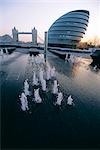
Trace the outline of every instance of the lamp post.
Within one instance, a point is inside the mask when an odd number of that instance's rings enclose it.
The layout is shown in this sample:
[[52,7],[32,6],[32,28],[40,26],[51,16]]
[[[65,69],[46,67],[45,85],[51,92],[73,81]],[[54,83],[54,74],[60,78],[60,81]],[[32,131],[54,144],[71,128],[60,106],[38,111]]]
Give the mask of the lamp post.
[[48,34],[49,33],[45,32],[45,36],[44,47],[44,57],[46,63],[46,56],[48,44]]

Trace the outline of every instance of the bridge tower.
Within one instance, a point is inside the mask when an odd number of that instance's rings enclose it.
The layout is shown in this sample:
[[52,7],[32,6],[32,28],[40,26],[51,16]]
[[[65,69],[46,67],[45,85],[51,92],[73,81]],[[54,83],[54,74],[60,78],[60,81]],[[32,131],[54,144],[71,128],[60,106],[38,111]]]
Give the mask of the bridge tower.
[[37,44],[37,29],[36,31],[35,26],[33,30],[32,28],[32,40],[33,44]]
[[14,29],[12,29],[13,40],[16,42],[18,42],[18,30],[16,30],[15,26]]

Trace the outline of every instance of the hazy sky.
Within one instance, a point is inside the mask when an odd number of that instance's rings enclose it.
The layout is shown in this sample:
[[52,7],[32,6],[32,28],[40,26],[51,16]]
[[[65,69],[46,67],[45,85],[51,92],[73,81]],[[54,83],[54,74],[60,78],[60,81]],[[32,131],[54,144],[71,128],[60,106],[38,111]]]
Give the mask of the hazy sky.
[[[14,26],[20,31],[31,31],[31,29],[35,26],[38,31],[38,35],[43,38],[44,36],[44,31],[47,31],[54,21],[64,14],[70,11],[80,9],[84,9],[89,10],[90,14],[89,25],[87,29],[86,33],[84,37],[84,40],[88,38],[92,38],[92,37],[96,36],[100,37],[100,0],[0,0],[0,35],[8,34],[12,35],[12,31],[11,31]],[[24,37],[25,40],[29,38],[30,40],[31,36],[32,35],[24,35]],[[20,36],[20,40],[24,39],[23,38],[23,36]]]

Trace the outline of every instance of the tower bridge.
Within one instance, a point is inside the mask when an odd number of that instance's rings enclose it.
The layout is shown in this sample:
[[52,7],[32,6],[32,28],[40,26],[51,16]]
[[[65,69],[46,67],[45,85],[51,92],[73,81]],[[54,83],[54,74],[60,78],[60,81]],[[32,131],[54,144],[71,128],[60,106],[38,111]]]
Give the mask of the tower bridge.
[[35,45],[37,45],[37,31],[34,26],[33,30],[32,28],[32,32],[18,32],[18,31],[15,27],[12,29],[12,33],[14,42],[19,42],[19,37],[18,39],[19,34],[31,34],[32,36],[32,43]]
[[32,32],[19,32],[16,34],[32,34]]

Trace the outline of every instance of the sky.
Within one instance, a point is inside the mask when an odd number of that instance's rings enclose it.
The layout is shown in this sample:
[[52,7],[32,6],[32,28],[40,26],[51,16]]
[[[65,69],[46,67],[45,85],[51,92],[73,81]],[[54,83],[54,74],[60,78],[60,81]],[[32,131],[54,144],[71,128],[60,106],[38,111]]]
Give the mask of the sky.
[[[3,34],[8,34],[12,36],[12,28],[15,26],[18,31],[23,32],[21,31],[28,32],[28,31],[31,32],[31,31],[34,27],[36,28],[38,32],[38,36],[44,39],[44,32],[47,31],[54,21],[64,14],[69,12],[70,11],[81,9],[89,10],[90,14],[89,22],[87,30],[85,35],[84,36],[82,41],[85,41],[92,38],[96,37],[100,38],[100,0],[0,0],[0,36],[5,35]],[[22,41],[31,41],[31,35],[19,35],[19,39]]]

